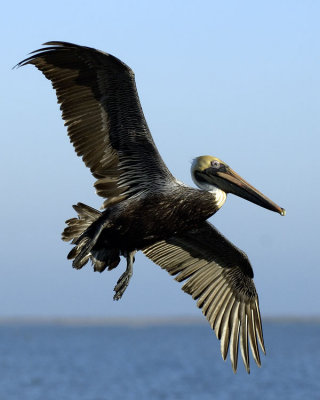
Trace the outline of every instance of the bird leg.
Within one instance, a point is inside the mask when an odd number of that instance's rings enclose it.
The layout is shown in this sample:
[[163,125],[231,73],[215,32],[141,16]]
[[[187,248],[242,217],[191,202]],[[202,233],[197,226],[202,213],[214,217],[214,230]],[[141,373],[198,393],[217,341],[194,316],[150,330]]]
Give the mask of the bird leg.
[[126,253],[127,264],[126,271],[122,274],[117,283],[114,289],[115,293],[113,299],[117,300],[121,299],[122,296],[128,286],[131,276],[132,278],[133,270],[133,264],[135,260],[134,254],[135,256],[136,251],[133,251],[127,254]]

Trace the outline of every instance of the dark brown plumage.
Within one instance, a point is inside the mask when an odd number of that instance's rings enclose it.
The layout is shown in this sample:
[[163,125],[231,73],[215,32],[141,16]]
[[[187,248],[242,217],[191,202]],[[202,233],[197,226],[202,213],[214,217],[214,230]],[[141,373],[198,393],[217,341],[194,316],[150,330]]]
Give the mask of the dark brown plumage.
[[249,373],[249,342],[256,364],[261,365],[257,342],[265,352],[264,346],[258,298],[253,281],[253,271],[246,255],[227,240],[206,220],[222,206],[226,199],[226,192],[234,193],[266,208],[284,214],[283,210],[247,183],[219,159],[209,156],[198,157],[194,162],[192,168],[193,179],[201,190],[188,187],[174,178],[165,165],[153,141],[141,108],[132,70],[122,62],[113,56],[94,49],[63,42],[47,42],[47,47],[34,52],[17,66],[33,64],[51,81],[56,92],[70,140],[76,152],[90,169],[96,179],[95,186],[98,195],[104,198],[102,213],[80,202],[74,207],[79,217],[68,220],[62,238],[74,245],[68,256],[73,262],[73,268],[81,269],[90,259],[96,272],[114,268],[119,264],[121,255],[127,258],[127,270],[120,278],[115,288],[115,300],[121,299],[131,277],[135,251],[142,250],[146,256],[165,269],[179,281],[186,281],[182,289],[196,300],[221,342],[221,352],[225,360],[229,348],[233,370],[237,370],[238,344],[246,368]]

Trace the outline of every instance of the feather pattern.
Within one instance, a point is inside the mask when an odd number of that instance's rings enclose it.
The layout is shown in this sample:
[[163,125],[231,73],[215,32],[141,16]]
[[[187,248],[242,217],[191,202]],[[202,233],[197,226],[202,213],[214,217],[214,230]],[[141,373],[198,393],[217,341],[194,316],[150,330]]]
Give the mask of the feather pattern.
[[20,62],[18,66],[33,64],[51,81],[56,92],[69,137],[76,151],[97,180],[95,186],[98,195],[106,199],[103,204],[104,208],[125,198],[163,187],[172,183],[174,179],[164,163],[154,143],[146,122],[138,96],[133,71],[124,63],[112,55],[87,47],[64,42],[47,42],[48,47],[34,51],[30,57]]
[[237,248],[226,239],[208,222],[203,222],[197,228],[162,241],[143,249],[144,254],[171,274],[176,276],[177,281],[187,280],[182,288],[187,293],[197,300],[197,304],[221,341],[221,352],[224,360],[229,350],[233,370],[237,371],[238,349],[239,344],[242,357],[246,370],[250,373],[248,346],[249,341],[254,360],[260,366],[260,359],[257,341],[259,341],[261,349],[265,352],[259,307],[258,296],[253,281],[253,272],[246,254]]

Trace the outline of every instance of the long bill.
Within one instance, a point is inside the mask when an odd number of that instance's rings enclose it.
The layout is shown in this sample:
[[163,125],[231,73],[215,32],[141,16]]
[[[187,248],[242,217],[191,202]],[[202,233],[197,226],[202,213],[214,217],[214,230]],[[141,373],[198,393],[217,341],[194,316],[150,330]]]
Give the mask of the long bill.
[[286,214],[286,211],[271,200],[247,182],[239,175],[229,167],[225,172],[216,172],[214,178],[215,184],[227,193],[232,193],[247,200],[267,209],[278,213],[283,216]]

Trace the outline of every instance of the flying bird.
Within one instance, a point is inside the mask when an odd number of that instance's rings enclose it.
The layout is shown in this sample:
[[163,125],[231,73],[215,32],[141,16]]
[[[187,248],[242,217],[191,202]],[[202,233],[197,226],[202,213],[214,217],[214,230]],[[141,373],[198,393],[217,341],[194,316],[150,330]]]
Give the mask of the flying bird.
[[249,344],[255,362],[261,366],[258,344],[265,353],[258,297],[253,280],[253,270],[246,254],[225,238],[207,219],[217,212],[225,202],[228,193],[232,193],[269,210],[285,215],[284,210],[248,183],[219,158],[207,155],[194,158],[191,169],[192,178],[198,188],[190,187],[174,178],[163,161],[152,138],[139,100],[133,71],[125,64],[114,56],[95,49],[59,41],[45,42],[46,47],[32,52],[30,57],[20,62],[17,66],[32,64],[50,80],[57,96],[70,140],[76,151],[96,179],[94,186],[98,195],[104,199],[101,212],[81,202],[73,206],[79,217],[66,220],[67,225],[62,234],[62,239],[72,243],[73,247],[68,256],[74,268],[80,269],[90,260],[95,271],[103,272],[117,267],[121,256],[126,257],[127,267],[114,288],[114,299],[119,301],[128,285],[132,274],[136,251],[141,251],[154,262],[174,276],[178,282],[186,281],[181,288],[194,298],[221,342],[221,352],[224,360],[229,352],[234,373],[237,369],[239,343],[242,358],[246,369],[250,373],[249,354]]

